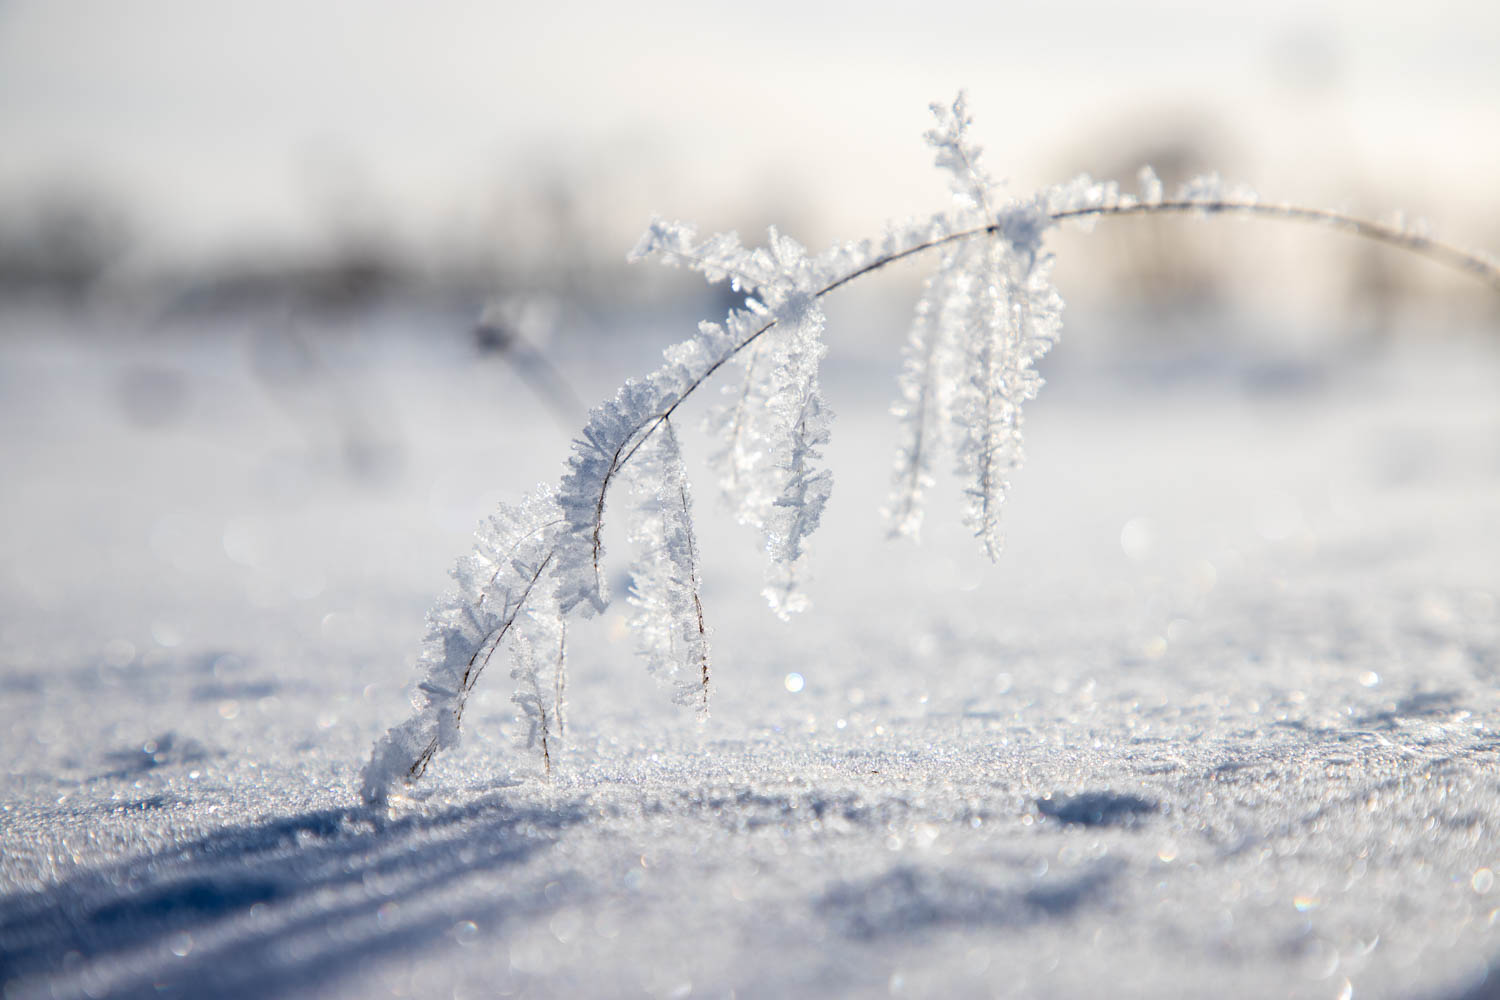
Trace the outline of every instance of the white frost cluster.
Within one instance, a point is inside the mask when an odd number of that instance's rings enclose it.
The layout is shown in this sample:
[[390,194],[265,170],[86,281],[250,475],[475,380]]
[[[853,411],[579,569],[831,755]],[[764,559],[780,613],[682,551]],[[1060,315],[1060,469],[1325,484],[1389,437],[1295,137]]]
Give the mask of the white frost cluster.
[[1217,206],[1228,203],[1239,204],[1254,204],[1258,199],[1256,192],[1244,184],[1229,185],[1215,172],[1192,177],[1180,185],[1174,200],[1203,205],[1205,211],[1213,211]]

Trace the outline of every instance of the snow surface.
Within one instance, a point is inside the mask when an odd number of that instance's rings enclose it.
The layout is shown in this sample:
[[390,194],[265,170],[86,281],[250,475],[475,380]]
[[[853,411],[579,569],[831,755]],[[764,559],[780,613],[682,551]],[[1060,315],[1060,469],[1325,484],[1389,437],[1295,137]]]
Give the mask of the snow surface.
[[[1007,551],[990,567],[960,525],[958,488],[935,489],[921,547],[884,542],[881,515],[896,434],[889,416],[905,314],[832,303],[825,389],[837,417],[827,455],[835,491],[810,553],[812,611],[786,625],[763,606],[757,538],[713,504],[703,435],[681,425],[700,521],[704,605],[714,629],[714,696],[708,721],[676,707],[635,656],[624,601],[574,630],[568,737],[547,784],[515,721],[505,671],[492,672],[470,703],[464,741],[386,814],[358,806],[357,776],[375,739],[404,717],[424,618],[481,515],[558,475],[570,435],[502,360],[477,356],[461,336],[465,318],[391,309],[312,330],[272,317],[212,317],[131,333],[132,320],[6,309],[0,349],[0,758],[0,991],[6,997],[971,996],[1489,997],[1500,903],[1500,703],[1499,359],[1490,328],[1470,338],[1415,328],[1380,349],[1263,350],[1211,313],[1194,341],[1160,343],[1143,322],[1098,326],[1072,316],[1028,419],[1028,461],[1006,502]],[[629,317],[605,341],[564,330],[549,349],[585,398],[601,398],[714,309]]]

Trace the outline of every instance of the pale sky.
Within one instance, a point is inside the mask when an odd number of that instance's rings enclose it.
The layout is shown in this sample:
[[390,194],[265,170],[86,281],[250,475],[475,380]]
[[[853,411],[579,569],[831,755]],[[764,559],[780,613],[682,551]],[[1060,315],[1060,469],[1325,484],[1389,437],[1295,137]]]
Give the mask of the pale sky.
[[789,0],[733,6],[671,0],[621,4],[356,0],[0,0],[0,195],[52,183],[99,184],[125,204],[148,242],[168,257],[245,242],[275,245],[310,239],[341,213],[365,213],[379,226],[430,242],[548,184],[578,185],[601,240],[627,249],[651,212],[697,219],[710,228],[744,222],[747,212],[778,205],[807,219],[809,243],[868,234],[885,218],[940,209],[943,188],[920,141],[928,103],[967,88],[992,169],[1023,189],[1123,163],[1179,120],[1219,136],[1222,171],[1276,195],[1324,198],[1358,182],[1436,211],[1458,198],[1495,203],[1490,187],[1500,168],[1500,3],[1471,2],[1313,4],[1280,0],[1251,4],[1067,2],[830,5]]

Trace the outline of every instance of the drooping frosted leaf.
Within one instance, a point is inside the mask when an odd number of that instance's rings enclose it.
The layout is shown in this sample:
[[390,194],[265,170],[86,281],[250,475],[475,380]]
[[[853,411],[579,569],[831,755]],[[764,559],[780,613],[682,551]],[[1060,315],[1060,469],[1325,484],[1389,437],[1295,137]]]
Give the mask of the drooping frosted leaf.
[[806,596],[800,589],[805,542],[818,525],[831,488],[831,473],[814,467],[829,436],[831,414],[822,400],[817,369],[826,351],[821,335],[826,321],[817,297],[801,293],[788,296],[779,306],[777,327],[768,333],[766,375],[769,386],[753,427],[764,458],[748,485],[757,499],[770,498],[751,512],[764,534],[771,561],[765,595],[773,610],[783,619],[807,606]]
[[812,296],[788,296],[776,316],[777,322],[743,353],[743,377],[727,393],[727,400],[709,419],[709,428],[716,434],[717,446],[709,456],[719,474],[719,483],[739,522],[764,530],[769,513],[785,488],[786,473],[779,463],[806,400],[816,381],[819,365],[827,349],[820,338],[824,324],[823,313]]
[[898,444],[892,479],[892,494],[884,513],[892,536],[918,537],[923,517],[925,492],[934,484],[932,469],[941,450],[945,447],[951,419],[953,377],[962,361],[961,342],[955,319],[954,265],[965,246],[949,247],[938,272],[927,279],[903,353],[903,368],[899,382],[900,396],[891,411],[900,420]]
[[527,626],[516,628],[508,637],[512,658],[511,678],[517,683],[511,699],[528,730],[523,742],[527,748],[540,749],[546,774],[551,775],[551,751],[563,732],[563,692],[566,667],[566,645],[564,621],[554,602],[545,598],[527,611]]
[[818,526],[832,488],[831,472],[814,466],[822,458],[821,449],[829,439],[830,415],[815,378],[808,387],[785,446],[775,466],[785,477],[782,491],[773,503],[765,527],[767,552],[771,557],[764,594],[775,614],[784,619],[807,608],[808,600],[801,586],[804,569],[806,540]]
[[[960,263],[969,270],[973,290],[958,304],[968,312],[964,378],[958,384],[953,407],[959,475],[967,482],[965,521],[992,560],[1001,549],[1000,512],[1009,487],[1008,476],[1022,462],[1022,406],[1036,395],[1043,383],[1033,364],[1056,342],[1063,303],[1049,282],[1051,256],[1039,252],[1041,226],[1034,206],[1001,211],[1001,238],[990,241],[982,254],[971,254]],[[1017,235],[1015,244],[1006,235],[1009,230]]]
[[932,106],[938,125],[925,136],[937,153],[937,165],[947,170],[961,211],[958,223],[976,234],[945,248],[940,268],[924,289],[905,352],[900,397],[892,409],[902,421],[891,496],[886,515],[893,534],[915,535],[921,526],[923,494],[931,484],[933,459],[946,437],[951,439],[966,498],[965,521],[992,559],[1001,548],[1000,511],[1008,489],[1008,474],[1022,461],[1022,407],[1041,387],[1033,363],[1055,343],[1062,302],[1046,281],[1051,259],[1043,252],[1043,241],[1057,211],[1118,198],[1117,189],[1082,181],[1025,201],[1010,201],[993,210],[999,196],[979,163],[980,148],[968,138],[969,119],[962,93],[951,107]]
[[[709,412],[705,425],[714,442],[708,458],[718,475],[717,486],[739,521],[759,528],[763,522],[764,512],[775,496],[767,493],[764,471],[769,461],[766,446],[769,432],[767,428],[767,407],[775,389],[775,380],[767,374],[768,367],[774,363],[776,337],[774,329],[757,338],[735,357],[725,370],[721,404]],[[761,316],[752,324],[747,313],[730,314],[730,326],[740,331],[740,341],[770,320]]]
[[667,420],[636,456],[631,478],[640,503],[631,538],[639,547],[639,556],[631,571],[630,604],[636,609],[630,623],[650,672],[674,686],[674,699],[681,704],[694,704],[706,712],[710,674],[709,645],[700,594],[698,549],[692,522],[691,496],[675,431]]

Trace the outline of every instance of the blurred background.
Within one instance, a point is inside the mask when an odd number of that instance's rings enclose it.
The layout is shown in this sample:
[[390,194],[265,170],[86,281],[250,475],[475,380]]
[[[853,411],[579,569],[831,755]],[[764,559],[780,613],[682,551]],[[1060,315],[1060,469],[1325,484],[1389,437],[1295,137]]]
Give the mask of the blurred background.
[[[44,294],[76,304],[108,295],[150,295],[154,308],[228,308],[280,296],[305,305],[345,305],[393,295],[458,299],[538,289],[588,301],[649,293],[649,281],[624,273],[623,256],[653,211],[755,236],[772,222],[814,247],[874,234],[884,220],[943,208],[944,189],[920,140],[929,104],[967,88],[992,169],[1020,195],[1083,171],[1130,181],[1144,162],[1169,181],[1212,168],[1266,196],[1389,217],[1398,208],[1462,245],[1500,247],[1492,179],[1500,174],[1500,8],[1484,1],[1215,4],[1066,2],[832,5],[773,0],[743,8],[664,0],[630,4],[266,0],[254,7],[198,0],[3,0],[0,4],[0,289],[8,296]],[[1325,305],[1415,294],[1443,277],[1366,247],[1268,231],[1246,240],[1169,224],[1117,225],[1066,274],[1068,298],[1221,294]]]
[[[811,247],[877,235],[885,220],[944,210],[947,188],[922,140],[930,104],[966,88],[989,166],[1018,196],[1084,171],[1127,184],[1149,162],[1169,186],[1210,168],[1271,198],[1389,218],[1399,209],[1457,245],[1500,250],[1500,6],[1486,0],[1264,2],[824,4],[775,0],[739,7],[670,0],[617,4],[354,0],[0,0],[0,559],[0,630],[13,676],[68,649],[85,671],[135,669],[154,656],[204,665],[261,661],[273,673],[306,656],[377,665],[371,679],[394,699],[424,612],[481,514],[539,481],[553,481],[586,408],[726,304],[692,276],[623,260],[653,212],[756,239],[773,223]],[[1064,471],[1079,453],[1046,443],[1048,412],[1118,427],[1119,412],[1153,413],[1164,393],[1186,392],[1209,440],[1248,404],[1253,428],[1288,419],[1287,399],[1327,402],[1369,358],[1423,353],[1448,337],[1487,357],[1500,329],[1500,295],[1473,280],[1339,234],[1260,222],[1128,219],[1056,238],[1057,284],[1070,306],[1065,341],[1043,367],[1053,385],[1033,409],[1038,453]],[[833,303],[829,384],[850,440],[893,441],[886,414],[921,266],[897,268]],[[1467,417],[1415,428],[1382,415],[1350,447],[1363,476],[1450,488],[1494,442],[1457,434]],[[1270,511],[1348,510],[1319,478],[1276,486],[1274,470],[1246,465],[1226,490]],[[856,554],[876,537],[886,461],[846,455],[870,480],[835,493],[839,511],[859,511]],[[1077,543],[1128,569],[1120,532],[1151,505],[1117,503]],[[1252,517],[1203,495],[1194,508],[1256,538]],[[754,540],[737,539],[750,554],[743,596],[754,605]],[[1033,537],[1022,500],[1013,531]]]

